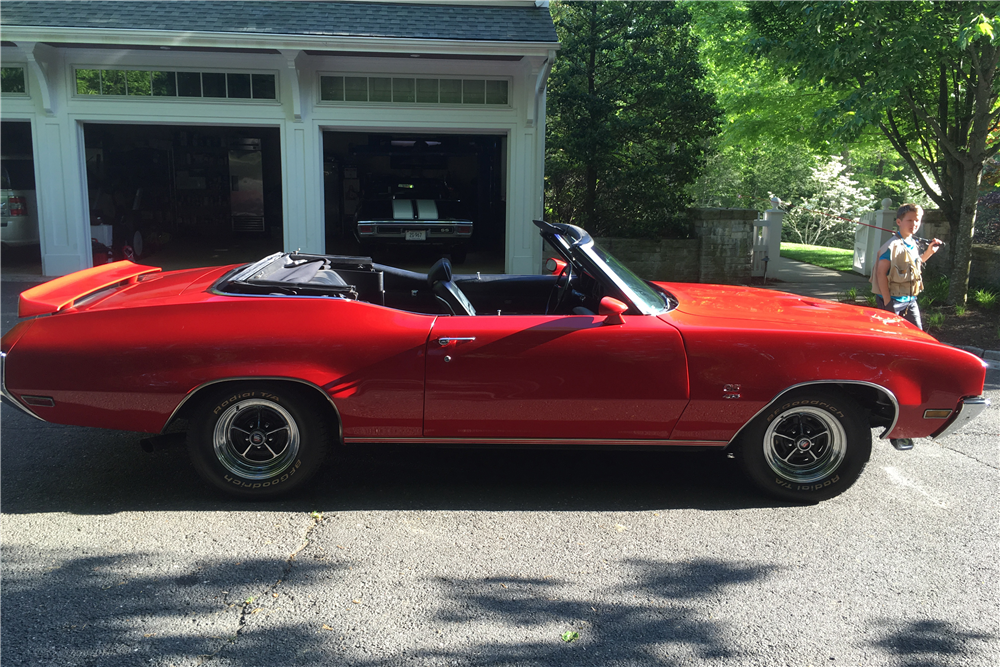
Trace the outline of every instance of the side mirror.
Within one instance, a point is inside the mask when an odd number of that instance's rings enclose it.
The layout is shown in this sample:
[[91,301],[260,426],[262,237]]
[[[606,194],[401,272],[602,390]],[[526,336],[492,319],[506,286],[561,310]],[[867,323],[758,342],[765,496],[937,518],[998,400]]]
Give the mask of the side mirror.
[[549,257],[545,262],[544,269],[553,275],[560,275],[567,266],[567,262],[561,259],[553,257]]
[[603,323],[605,325],[621,325],[625,323],[622,314],[628,310],[628,306],[620,300],[609,296],[605,296],[601,300],[598,314],[607,316]]

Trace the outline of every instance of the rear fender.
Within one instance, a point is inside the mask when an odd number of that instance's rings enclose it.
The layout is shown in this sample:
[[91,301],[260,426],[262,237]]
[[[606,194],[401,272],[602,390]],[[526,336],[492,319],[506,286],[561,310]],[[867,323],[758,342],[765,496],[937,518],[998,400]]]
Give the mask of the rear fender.
[[336,434],[338,443],[343,443],[343,431],[342,422],[339,411],[329,394],[312,382],[295,378],[250,376],[239,378],[228,378],[206,382],[188,393],[166,421],[160,433],[166,432],[174,422],[180,419],[186,419],[197,406],[201,397],[205,394],[228,384],[234,386],[251,382],[259,382],[294,385],[305,389],[321,398],[322,402],[329,407],[329,413],[332,417],[331,427]]

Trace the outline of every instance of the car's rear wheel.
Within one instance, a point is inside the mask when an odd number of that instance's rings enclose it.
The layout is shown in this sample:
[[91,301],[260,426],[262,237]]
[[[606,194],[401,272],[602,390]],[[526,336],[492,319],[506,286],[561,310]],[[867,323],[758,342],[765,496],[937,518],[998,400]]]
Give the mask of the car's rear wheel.
[[248,383],[214,391],[202,401],[192,420],[188,435],[188,449],[195,468],[204,479],[230,494],[250,498],[271,497],[287,493],[303,483],[317,471],[327,451],[328,430],[322,404],[304,391],[282,385]]
[[794,393],[782,398],[754,420],[740,437],[736,450],[736,455],[745,474],[754,484],[769,494],[783,499],[806,503],[822,501],[836,496],[848,489],[859,477],[870,457],[872,443],[870,430],[865,422],[863,409],[849,397],[833,392],[815,390]]

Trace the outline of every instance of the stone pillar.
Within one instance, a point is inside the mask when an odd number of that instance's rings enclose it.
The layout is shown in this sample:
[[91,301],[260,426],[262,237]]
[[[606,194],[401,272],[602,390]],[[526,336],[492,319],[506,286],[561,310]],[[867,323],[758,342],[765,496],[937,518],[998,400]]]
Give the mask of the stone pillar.
[[771,197],[772,208],[766,211],[764,215],[764,221],[768,229],[767,246],[767,250],[769,259],[775,259],[780,257],[780,247],[782,232],[783,219],[786,214],[780,207],[780,199],[777,197]]
[[752,264],[753,227],[757,219],[758,211],[747,209],[689,209],[690,218],[693,224],[695,236],[701,240],[701,265],[699,283],[747,284],[751,278]]

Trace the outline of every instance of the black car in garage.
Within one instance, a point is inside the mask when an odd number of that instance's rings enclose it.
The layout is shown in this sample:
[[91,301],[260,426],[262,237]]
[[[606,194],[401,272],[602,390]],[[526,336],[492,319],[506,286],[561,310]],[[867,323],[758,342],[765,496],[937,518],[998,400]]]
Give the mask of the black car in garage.
[[391,177],[374,180],[363,189],[356,217],[355,233],[364,253],[368,254],[391,245],[437,247],[450,254],[453,262],[460,263],[465,260],[473,231],[474,221],[462,215],[464,211],[463,203],[446,181],[426,178]]

